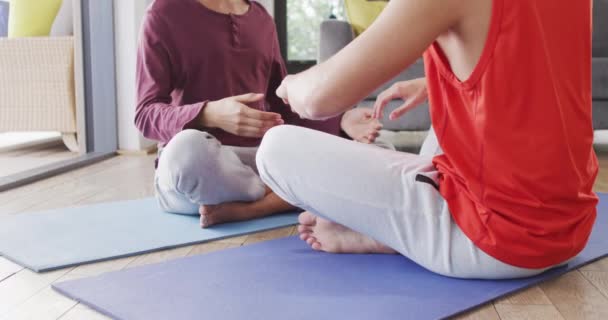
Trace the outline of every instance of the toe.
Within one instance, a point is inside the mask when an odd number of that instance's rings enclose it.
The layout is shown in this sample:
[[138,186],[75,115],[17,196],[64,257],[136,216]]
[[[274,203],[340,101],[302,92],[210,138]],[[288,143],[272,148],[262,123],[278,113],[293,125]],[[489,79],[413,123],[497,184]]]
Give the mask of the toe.
[[299,236],[301,240],[306,241],[307,241],[308,238],[311,237],[311,233],[301,233]]
[[315,241],[311,245],[312,249],[319,251],[322,251],[322,247],[320,243]]
[[311,213],[307,211],[304,212],[299,215],[298,221],[299,219],[299,224],[302,225],[311,227],[315,225],[316,223],[316,219],[317,217]]
[[202,214],[204,215],[201,215],[200,222],[202,228],[206,228],[211,226],[217,223],[216,219],[211,215],[206,214]]
[[199,208],[199,212],[201,216],[208,216],[212,214],[214,210],[213,209],[217,206],[205,205],[201,205]]
[[307,225],[298,225],[297,229],[299,233],[309,233],[313,231],[311,226]]
[[314,236],[310,236],[305,240],[307,244],[311,246],[315,243],[317,242],[316,238],[312,237]]

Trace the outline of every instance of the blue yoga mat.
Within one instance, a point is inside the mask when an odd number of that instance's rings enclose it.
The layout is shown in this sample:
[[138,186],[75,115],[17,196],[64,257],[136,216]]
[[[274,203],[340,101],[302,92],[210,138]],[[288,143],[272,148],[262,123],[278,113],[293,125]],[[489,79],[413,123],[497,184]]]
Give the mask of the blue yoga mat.
[[139,254],[214,240],[293,225],[297,224],[297,213],[290,213],[244,222],[225,224],[206,229],[201,229],[198,216],[179,215],[162,212],[153,198],[100,204],[41,212],[7,216],[0,218],[0,255],[21,265],[38,272]]
[[448,317],[463,312],[492,300],[558,276],[605,256],[608,251],[608,195],[603,194],[596,225],[586,249],[567,266],[551,270],[539,276],[525,279],[496,281],[482,280],[463,280],[445,277],[429,272],[404,257],[393,255],[337,255],[314,252],[298,239],[291,237],[249,246],[181,259],[154,265],[106,274],[101,276],[56,284],[54,288],[65,295],[82,302],[113,318],[134,320],[141,319],[263,319],[268,320],[309,319],[435,319]]

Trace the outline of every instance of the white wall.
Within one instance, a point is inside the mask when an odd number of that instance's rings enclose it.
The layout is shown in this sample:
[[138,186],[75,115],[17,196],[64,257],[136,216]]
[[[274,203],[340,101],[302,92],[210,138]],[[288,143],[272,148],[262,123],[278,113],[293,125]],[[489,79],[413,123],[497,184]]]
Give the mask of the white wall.
[[139,33],[142,19],[145,11],[151,0],[116,0],[114,4],[115,48],[116,68],[116,90],[117,98],[118,130],[119,149],[134,151],[146,149],[154,145],[153,141],[145,139],[133,124],[135,115],[136,97],[135,78],[136,80],[136,57]]

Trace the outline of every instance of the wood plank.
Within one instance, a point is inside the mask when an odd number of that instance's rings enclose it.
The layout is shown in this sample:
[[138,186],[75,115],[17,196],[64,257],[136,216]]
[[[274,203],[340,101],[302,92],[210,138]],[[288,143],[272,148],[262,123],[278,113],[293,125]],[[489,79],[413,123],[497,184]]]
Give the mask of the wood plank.
[[131,262],[125,267],[126,269],[145,265],[158,263],[179,258],[184,257],[193,249],[189,246],[183,247],[172,249],[155,252],[150,253],[138,256]]
[[554,280],[541,284],[541,288],[549,299],[565,319],[608,319],[608,300],[586,279],[577,271],[573,271],[562,276]]
[[46,189],[68,181],[71,181],[79,177],[95,173],[101,171],[109,170],[117,164],[125,161],[125,159],[121,157],[114,157],[107,160],[85,167],[74,170],[63,174],[39,181],[38,182],[26,185],[0,193],[0,203],[11,201],[30,193]]
[[215,242],[210,242],[196,245],[192,246],[190,251],[188,252],[187,256],[191,256],[209,253],[226,249],[238,247],[240,246],[240,244],[223,242],[213,241]]
[[564,319],[557,309],[552,305],[520,305],[498,304],[494,306],[501,320],[557,320]]
[[243,245],[247,245],[264,241],[290,236],[293,232],[294,226],[290,226],[292,227],[287,227],[266,231],[252,234],[248,235]]
[[122,188],[122,195],[126,190],[138,197],[152,196],[153,192],[153,159],[148,157],[123,157],[132,158],[130,162],[119,162],[107,169],[87,175],[81,176],[75,179],[67,179],[56,178],[63,181],[44,188],[31,190],[8,201],[0,202],[0,212],[10,214],[21,213],[27,211],[37,211],[72,206],[78,204],[86,203],[86,199],[99,195],[105,195],[107,191],[113,188]]
[[132,257],[128,257],[100,262],[89,264],[81,265],[76,267],[61,277],[56,281],[64,281],[76,279],[86,277],[90,277],[100,275],[104,273],[121,270],[124,268],[137,258],[133,255]]
[[39,292],[48,287],[54,281],[58,279],[71,270],[69,269],[63,269],[46,273],[38,274],[27,269],[24,269],[1,282],[0,283],[0,315],[4,315],[20,304],[24,302]]
[[23,269],[23,267],[3,257],[0,257],[0,281],[1,281],[17,273]]
[[6,319],[19,320],[23,319],[50,320],[56,319],[62,315],[68,310],[78,303],[54,291],[51,287],[47,287],[12,310],[4,316]]
[[608,257],[606,258],[605,258],[585,266],[580,269],[582,271],[601,271],[608,272]]
[[608,299],[608,272],[598,271],[581,271],[584,277],[592,284]]
[[[153,165],[154,157],[114,157],[107,160],[82,168],[77,169],[69,172],[17,188],[1,193],[0,194],[0,203],[5,203],[17,200],[22,201],[20,198],[55,187],[62,184],[82,180],[95,184],[95,179],[101,177],[109,177],[114,179],[114,182],[119,181],[123,181],[120,175],[115,172],[115,170],[133,168],[142,171],[147,170],[152,176],[154,172]],[[92,179],[85,179],[88,177],[92,177]]]
[[499,316],[491,302],[488,304],[462,314],[451,319],[455,320],[500,320]]
[[495,303],[497,304],[522,305],[551,305],[551,302],[542,290],[538,286],[534,286],[525,290],[508,296],[500,299]]

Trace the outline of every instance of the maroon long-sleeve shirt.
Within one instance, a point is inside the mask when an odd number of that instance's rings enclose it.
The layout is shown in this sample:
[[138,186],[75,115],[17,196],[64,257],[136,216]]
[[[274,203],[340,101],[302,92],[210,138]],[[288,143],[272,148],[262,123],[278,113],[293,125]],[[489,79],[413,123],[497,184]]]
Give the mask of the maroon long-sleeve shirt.
[[[137,104],[135,124],[144,136],[165,144],[176,134],[182,130],[200,113],[206,102],[251,92],[267,94],[265,101],[251,107],[261,110],[279,113],[286,123],[304,126],[337,135],[340,131],[340,117],[322,121],[302,120],[276,96],[275,91],[287,73],[279,48],[275,25],[272,18],[260,4],[251,0],[249,10],[241,15],[224,14],[211,10],[195,0],[156,0],[146,13],[140,37],[137,62]],[[212,134],[225,145],[242,146],[257,146],[262,139],[237,136],[216,128],[199,128]]]

